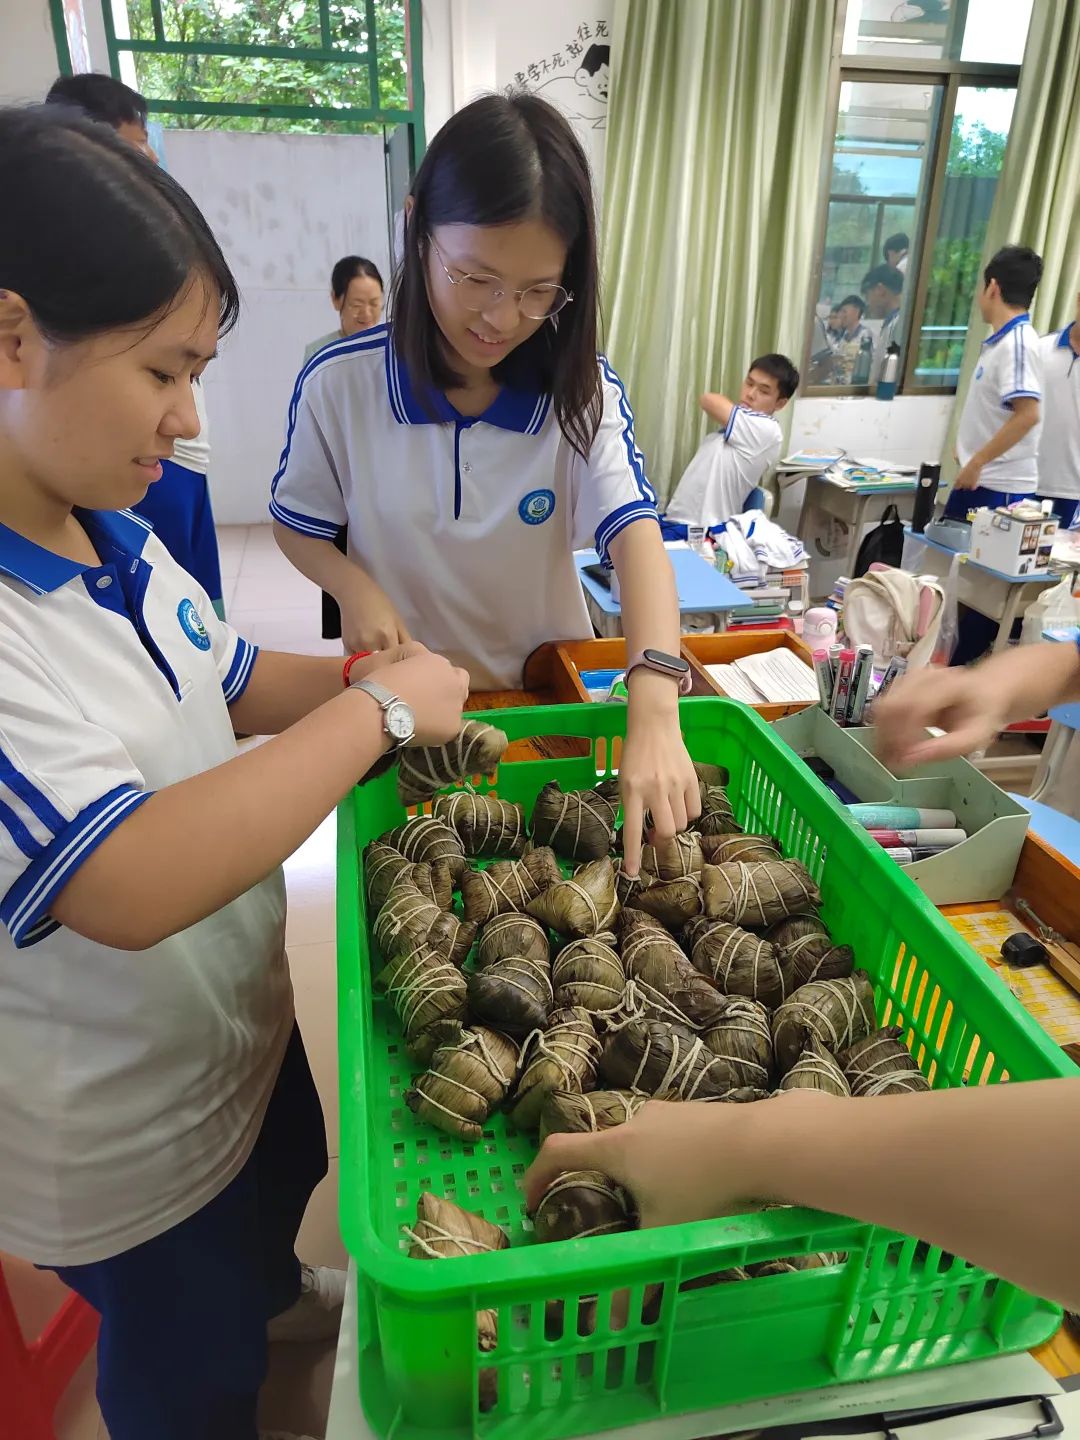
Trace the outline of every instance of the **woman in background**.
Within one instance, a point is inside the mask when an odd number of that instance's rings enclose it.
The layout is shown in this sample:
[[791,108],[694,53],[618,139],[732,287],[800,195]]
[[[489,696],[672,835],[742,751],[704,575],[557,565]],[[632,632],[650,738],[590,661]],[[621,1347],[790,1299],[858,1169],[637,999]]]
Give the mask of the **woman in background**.
[[338,328],[311,342],[305,350],[304,359],[305,363],[318,351],[328,344],[370,328],[378,323],[382,313],[384,298],[384,286],[380,272],[373,262],[363,257],[352,255],[339,259],[332,270],[330,301],[340,317]]
[[[339,328],[310,343],[305,350],[304,363],[325,346],[376,325],[381,317],[384,299],[384,287],[380,272],[372,261],[358,256],[347,256],[335,263],[331,279],[331,301],[340,316]],[[340,607],[333,595],[324,590],[321,596],[322,638],[339,639],[342,634]],[[347,527],[342,526],[334,539],[334,544],[340,553],[347,554]]]

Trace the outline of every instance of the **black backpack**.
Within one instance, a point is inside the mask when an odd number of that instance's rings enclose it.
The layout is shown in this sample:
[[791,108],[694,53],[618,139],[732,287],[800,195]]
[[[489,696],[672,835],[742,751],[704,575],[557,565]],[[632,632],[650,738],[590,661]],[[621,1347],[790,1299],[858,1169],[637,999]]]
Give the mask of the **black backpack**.
[[860,545],[852,578],[859,578],[866,574],[872,564],[878,563],[897,568],[901,567],[904,539],[903,524],[896,506],[891,504],[884,514],[881,523],[867,534]]

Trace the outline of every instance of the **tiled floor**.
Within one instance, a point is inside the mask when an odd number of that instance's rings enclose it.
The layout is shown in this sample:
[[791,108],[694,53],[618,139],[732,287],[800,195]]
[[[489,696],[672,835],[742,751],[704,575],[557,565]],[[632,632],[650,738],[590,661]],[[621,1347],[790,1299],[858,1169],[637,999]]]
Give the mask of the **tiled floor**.
[[[325,1115],[331,1161],[328,1175],[313,1197],[299,1237],[298,1252],[309,1263],[345,1265],[337,1222],[338,1126],[334,891],[334,819],[332,815],[285,864],[290,904],[287,934],[298,1016]],[[341,654],[340,642],[321,640],[319,590],[296,572],[278,551],[269,526],[221,527],[219,537],[227,617],[246,638],[263,646],[326,655]],[[333,1346],[272,1346],[270,1375],[263,1392],[261,1422],[270,1427],[318,1437],[323,1435],[333,1364]],[[56,1279],[20,1262],[4,1259],[5,1272],[25,1333],[36,1334],[65,1292]],[[57,1424],[57,1440],[109,1440],[94,1399],[95,1367],[91,1356],[78,1373],[62,1403]]]

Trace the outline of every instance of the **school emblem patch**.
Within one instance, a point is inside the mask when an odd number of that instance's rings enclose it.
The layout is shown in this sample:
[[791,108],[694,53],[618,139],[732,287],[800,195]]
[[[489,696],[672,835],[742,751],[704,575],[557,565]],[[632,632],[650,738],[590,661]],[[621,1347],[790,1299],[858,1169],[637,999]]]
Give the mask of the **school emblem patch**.
[[549,519],[555,510],[556,501],[554,492],[548,489],[540,489],[529,493],[521,501],[518,508],[520,518],[528,525],[539,525]]
[[179,604],[177,615],[180,626],[188,638],[195,647],[203,651],[208,651],[212,645],[206,629],[193,602],[186,598]]

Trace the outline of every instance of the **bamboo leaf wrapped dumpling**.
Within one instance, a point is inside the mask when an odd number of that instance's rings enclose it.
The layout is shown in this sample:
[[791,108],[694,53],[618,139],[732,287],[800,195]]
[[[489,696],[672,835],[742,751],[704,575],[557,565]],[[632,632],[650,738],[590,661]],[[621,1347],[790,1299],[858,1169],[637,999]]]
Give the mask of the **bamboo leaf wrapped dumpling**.
[[645,845],[642,852],[641,868],[662,881],[672,881],[688,876],[699,876],[704,862],[702,839],[695,831],[685,831],[668,839]]
[[605,857],[580,866],[571,878],[549,887],[526,906],[527,912],[561,935],[577,938],[595,935],[609,929],[619,909],[615,894],[615,874],[611,858]]
[[475,969],[480,970],[500,960],[513,956],[521,956],[545,964],[550,962],[550,945],[546,929],[531,916],[507,912],[493,918],[486,923],[479,937],[474,959]]
[[383,956],[389,958],[403,950],[424,944],[459,967],[464,963],[476,932],[476,926],[442,910],[416,887],[410,874],[403,874],[396,880],[374,922],[373,934]]
[[766,1007],[755,1000],[744,996],[730,996],[723,1014],[716,1024],[703,1032],[702,1039],[711,1053],[724,1059],[731,1065],[737,1086],[769,1091],[773,1069],[773,1052],[770,1016]]
[[574,940],[560,950],[552,965],[552,978],[555,989],[555,1004],[560,1008],[579,1006],[598,1016],[614,1010],[618,1006],[625,988],[626,975],[623,963],[616,951],[599,936]]
[[453,883],[457,884],[466,866],[464,851],[459,836],[448,826],[430,816],[414,818],[379,837],[381,843],[391,846],[412,862],[445,860],[450,867]]
[[425,1190],[419,1197],[416,1224],[411,1227],[403,1227],[405,1235],[412,1242],[409,1252],[410,1259],[444,1259],[496,1251],[509,1248],[509,1239],[501,1228],[441,1197]]
[[776,921],[768,930],[765,937],[792,966],[793,989],[816,980],[840,978],[852,974],[855,959],[853,951],[847,946],[836,945],[823,923],[816,915],[800,914]]
[[404,874],[411,874],[414,863],[408,859],[395,848],[380,841],[372,841],[364,851],[364,875],[367,904],[372,913],[377,913],[384,903],[395,881]]
[[553,1011],[546,1031],[532,1035],[526,1043],[512,1118],[515,1125],[530,1131],[538,1126],[542,1105],[553,1090],[583,1091],[593,1086],[602,1048],[596,1036],[589,1013],[580,1007]]
[[616,873],[615,882],[616,898],[620,906],[625,907],[633,905],[635,899],[643,890],[656,882],[655,877],[647,871],[641,871],[636,875],[628,875],[620,866]]
[[771,944],[736,925],[702,916],[691,920],[682,933],[682,939],[694,967],[715,984],[727,996],[743,995],[759,1001],[769,1009],[775,1009],[795,987],[792,983],[792,967]]
[[555,1179],[544,1193],[537,1205],[533,1218],[536,1237],[542,1243],[623,1232],[635,1228],[636,1219],[629,1194],[598,1170],[567,1171]]
[[398,792],[402,805],[412,806],[429,800],[441,789],[476,775],[488,776],[494,772],[509,743],[506,735],[491,725],[474,720],[466,722],[455,738],[446,745],[404,748],[399,752]]
[[628,1005],[631,1013],[650,1014],[695,1028],[705,1028],[719,1022],[728,1003],[712,983],[695,969],[675,941],[659,921],[641,911],[631,909],[622,912],[619,923],[623,964],[627,978],[634,983],[632,996],[644,1001],[643,1005]]
[[405,1096],[406,1104],[417,1116],[447,1133],[471,1140],[480,1140],[484,1125],[494,1109],[504,1100],[516,1077],[519,1054],[518,1044],[504,1034],[482,1026],[460,1030],[457,1039],[437,1048],[426,1072],[419,1076]]
[[629,1122],[649,1097],[626,1090],[591,1091],[584,1093],[556,1090],[547,1095],[541,1113],[539,1137],[540,1144],[552,1133],[594,1133]]
[[536,797],[530,821],[530,831],[535,841],[551,847],[559,856],[578,861],[599,859],[610,854],[615,844],[615,826],[618,810],[618,782],[603,782],[593,789],[564,792],[556,781],[545,784]]
[[931,1088],[911,1053],[902,1042],[903,1031],[898,1026],[889,1026],[876,1031],[840,1052],[837,1058],[854,1095],[860,1097],[927,1091]]
[[549,876],[554,873],[561,882],[562,877],[551,851],[546,849],[537,849],[526,853],[520,860],[495,860],[483,870],[466,870],[460,880],[464,918],[478,924],[486,924],[498,915],[515,912],[524,913],[530,902],[538,897],[550,882]]
[[816,1039],[834,1055],[870,1034],[876,1026],[873,989],[865,971],[856,970],[851,976],[831,980],[815,981],[801,987],[776,1010],[773,1016],[774,1053],[779,1071],[784,1075],[796,1063],[810,1038]]
[[841,1097],[850,1095],[851,1091],[843,1072],[833,1055],[817,1040],[810,1036],[805,1048],[797,1061],[780,1082],[779,1088],[782,1092],[797,1089],[811,1089]]
[[693,823],[693,829],[703,836],[710,836],[742,833],[742,827],[735,818],[731,804],[725,789],[720,785],[704,783],[700,784],[701,814]]
[[553,1004],[551,973],[548,964],[518,956],[510,956],[469,975],[467,982],[469,1011],[474,1019],[512,1035],[524,1037],[546,1026]]
[[408,1054],[418,1063],[427,1064],[438,1045],[456,1036],[465,1017],[467,993],[465,976],[440,954],[424,946],[396,954],[377,977],[399,1017],[405,1037]]
[[521,806],[489,794],[458,791],[453,794],[436,797],[432,809],[433,816],[449,826],[459,835],[466,855],[473,857],[485,856],[518,858],[523,855],[527,841],[525,814]]
[[779,846],[771,837],[761,834],[726,834],[701,836],[700,841],[704,862],[716,865],[739,861],[743,862],[776,860],[782,858]]
[[751,927],[764,926],[817,905],[821,897],[817,884],[802,864],[794,860],[776,860],[764,862],[735,862],[717,866],[706,865],[702,873],[703,909],[709,917]]
[[660,880],[639,890],[628,902],[628,908],[645,913],[653,917],[670,930],[678,930],[702,911],[702,886],[699,876],[685,876],[678,879],[666,881]]
[[685,1028],[654,1019],[635,1019],[607,1037],[599,1069],[608,1085],[660,1098],[675,1098],[683,1100],[722,1098],[735,1087],[735,1071],[728,1061],[712,1054],[701,1039]]

